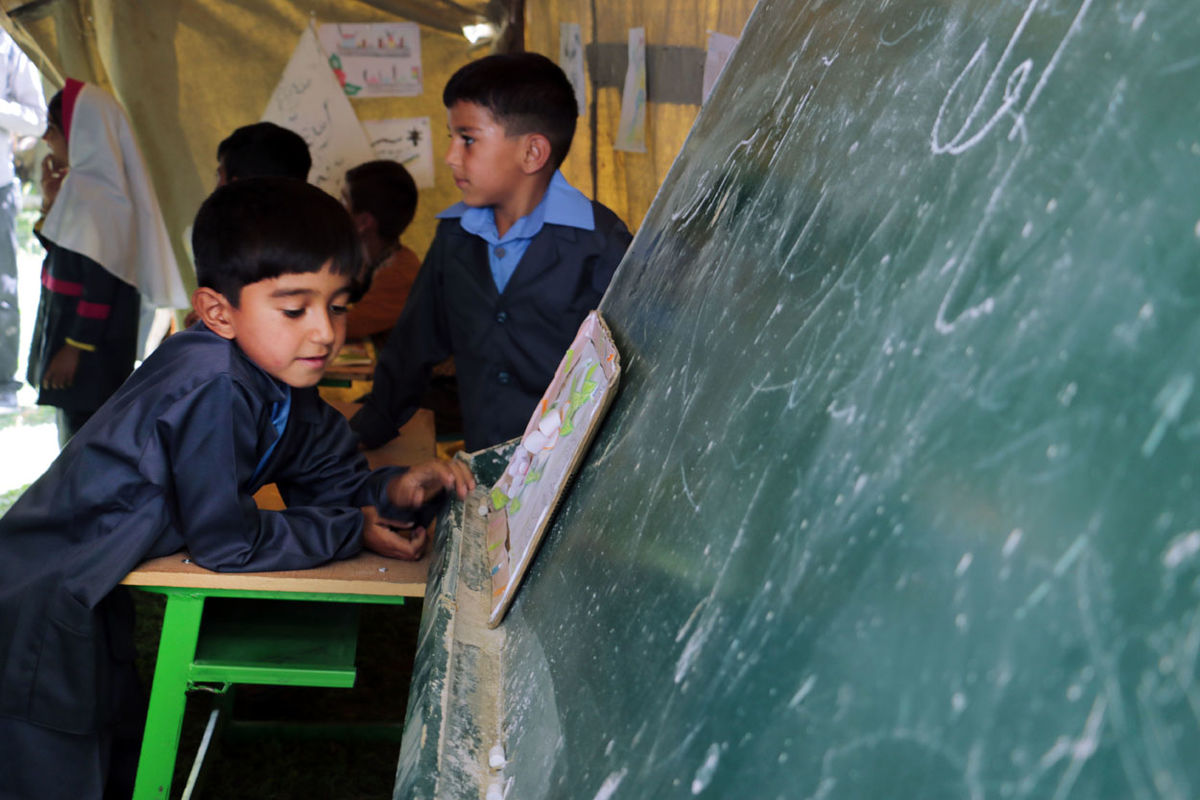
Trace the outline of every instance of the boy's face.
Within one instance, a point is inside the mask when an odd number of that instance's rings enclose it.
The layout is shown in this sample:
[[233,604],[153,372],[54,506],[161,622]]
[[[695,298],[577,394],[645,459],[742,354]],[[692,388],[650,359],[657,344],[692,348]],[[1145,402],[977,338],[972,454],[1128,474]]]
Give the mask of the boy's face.
[[455,182],[462,193],[463,200],[468,206],[479,207],[502,205],[523,176],[522,161],[524,150],[523,136],[509,137],[504,128],[487,109],[475,103],[460,100],[448,109],[448,124],[451,140],[444,162],[451,167]]
[[332,273],[327,263],[321,271],[313,273],[289,273],[247,285],[242,289],[239,306],[226,308],[231,336],[218,329],[219,335],[234,339],[249,358],[275,378],[293,387],[308,387],[317,384],[345,340],[347,305],[350,293],[350,278]]

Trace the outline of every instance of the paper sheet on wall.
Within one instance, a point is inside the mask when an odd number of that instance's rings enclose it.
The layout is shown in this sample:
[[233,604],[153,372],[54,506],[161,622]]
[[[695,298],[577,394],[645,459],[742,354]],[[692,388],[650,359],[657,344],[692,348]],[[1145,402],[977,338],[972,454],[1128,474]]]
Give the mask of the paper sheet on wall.
[[729,36],[721,33],[710,31],[708,35],[707,50],[703,76],[702,102],[706,102],[719,76],[727,63],[738,40],[738,37]]
[[578,113],[580,117],[586,117],[587,100],[581,29],[579,23],[560,23],[559,59],[558,63],[572,84],[577,102]]
[[409,22],[363,24],[324,24],[319,27],[319,38],[322,46],[329,55],[330,64],[348,96],[359,98],[398,96],[419,96],[422,92],[422,69],[419,25]]
[[645,134],[646,81],[645,56],[645,28],[630,28],[629,32],[628,49],[628,65],[623,88],[620,121],[613,149],[631,152],[646,153]]
[[434,168],[430,118],[425,117],[364,121],[363,125],[377,158],[394,160],[404,165],[413,178],[418,188],[430,188],[434,186]]
[[297,46],[262,116],[262,120],[273,122],[301,134],[308,145],[313,162],[308,181],[339,198],[346,170],[375,157],[368,138],[353,109],[334,76],[311,27],[305,27]]

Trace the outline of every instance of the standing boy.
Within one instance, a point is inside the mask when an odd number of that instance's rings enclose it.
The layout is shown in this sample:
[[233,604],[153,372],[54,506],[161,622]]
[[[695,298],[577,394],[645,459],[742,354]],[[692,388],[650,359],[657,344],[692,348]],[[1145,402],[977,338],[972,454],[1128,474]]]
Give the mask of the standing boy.
[[[462,462],[428,462],[412,468],[369,471],[344,418],[317,397],[315,385],[343,342],[345,306],[359,265],[358,243],[345,209],[321,190],[290,178],[241,179],[213,193],[196,217],[194,241],[199,285],[192,299],[202,323],[165,341],[97,412],[52,465],[0,521],[0,797],[77,798],[130,795],[142,723],[133,663],[131,602],[118,582],[141,561],[187,548],[194,562],[210,569],[235,572],[305,568],[356,554],[363,546],[392,557],[417,558],[426,538],[413,512],[445,488],[464,496],[474,482]],[[266,483],[275,483],[289,508],[283,511],[258,511],[251,495]],[[411,541],[390,526],[411,528]]]
[[393,438],[398,427],[415,412],[432,367],[452,354],[456,360],[466,448],[473,451],[520,435],[587,312],[597,306],[632,237],[625,226],[608,208],[581,195],[558,171],[574,135],[577,108],[573,90],[563,71],[549,59],[533,53],[491,55],[462,67],[448,82],[443,94],[452,139],[446,158],[464,200],[439,214],[441,221],[403,313],[378,360],[373,390],[351,422],[368,448]]

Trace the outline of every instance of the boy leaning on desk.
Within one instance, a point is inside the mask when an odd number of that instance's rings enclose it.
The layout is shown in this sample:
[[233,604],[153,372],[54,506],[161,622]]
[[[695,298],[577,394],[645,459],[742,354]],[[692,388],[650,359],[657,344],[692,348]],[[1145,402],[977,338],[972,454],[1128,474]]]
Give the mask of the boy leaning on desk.
[[[192,234],[199,282],[192,303],[202,322],[166,340],[76,435],[46,472],[0,520],[0,797],[59,798],[128,797],[132,790],[145,706],[133,666],[132,603],[118,582],[141,561],[187,548],[193,561],[209,569],[236,572],[300,569],[351,556],[364,548],[399,558],[418,558],[426,541],[420,522],[445,489],[464,498],[475,482],[462,462],[432,461],[412,467],[370,470],[344,417],[318,398],[315,386],[344,340],[346,306],[361,256],[351,219],[335,199],[299,180],[255,177],[220,188],[201,206]],[[289,508],[282,511],[258,511],[251,495],[267,483],[276,483]]]

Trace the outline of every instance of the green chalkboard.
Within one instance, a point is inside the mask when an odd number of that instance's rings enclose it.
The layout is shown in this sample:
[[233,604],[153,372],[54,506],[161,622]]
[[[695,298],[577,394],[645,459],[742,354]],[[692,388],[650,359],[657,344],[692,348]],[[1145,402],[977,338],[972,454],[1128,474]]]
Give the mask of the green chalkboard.
[[622,389],[504,624],[503,699],[512,798],[1132,798],[1200,796],[1200,355],[1200,10],[1194,0],[947,0],[943,2],[762,0],[602,304],[626,364]]

